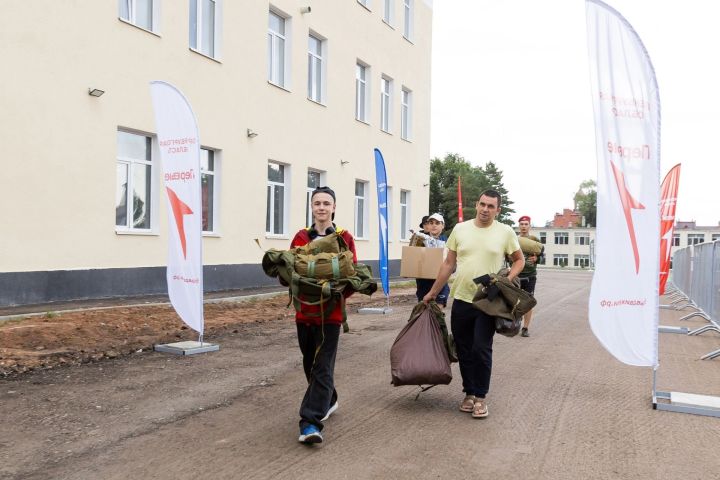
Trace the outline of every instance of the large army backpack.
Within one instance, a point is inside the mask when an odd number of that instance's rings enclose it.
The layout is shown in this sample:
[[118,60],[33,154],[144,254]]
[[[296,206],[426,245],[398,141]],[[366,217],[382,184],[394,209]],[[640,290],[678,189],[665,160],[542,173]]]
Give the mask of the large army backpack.
[[353,263],[353,256],[342,236],[334,233],[314,240],[307,245],[286,250],[270,249],[263,255],[262,268],[268,276],[280,278],[281,282],[289,286],[290,301],[298,312],[303,305],[319,306],[318,314],[303,314],[323,317],[331,312],[340,300],[343,310],[343,331],[348,332],[343,296],[346,289],[351,291],[370,295],[377,290],[377,283],[373,280],[370,266]]

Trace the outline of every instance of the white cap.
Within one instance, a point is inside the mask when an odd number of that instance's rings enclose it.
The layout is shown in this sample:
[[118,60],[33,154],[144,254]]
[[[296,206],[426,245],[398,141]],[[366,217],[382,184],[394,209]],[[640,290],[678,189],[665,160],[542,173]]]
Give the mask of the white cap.
[[428,217],[428,221],[432,219],[444,224],[444,219],[442,215],[438,213],[434,213]]

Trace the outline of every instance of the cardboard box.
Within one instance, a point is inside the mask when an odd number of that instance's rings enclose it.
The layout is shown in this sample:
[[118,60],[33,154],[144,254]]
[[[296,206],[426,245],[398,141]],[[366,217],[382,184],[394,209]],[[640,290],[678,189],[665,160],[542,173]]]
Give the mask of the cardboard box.
[[435,279],[444,260],[445,256],[445,248],[434,248],[420,247],[402,246],[401,268],[400,275],[407,278],[416,278]]

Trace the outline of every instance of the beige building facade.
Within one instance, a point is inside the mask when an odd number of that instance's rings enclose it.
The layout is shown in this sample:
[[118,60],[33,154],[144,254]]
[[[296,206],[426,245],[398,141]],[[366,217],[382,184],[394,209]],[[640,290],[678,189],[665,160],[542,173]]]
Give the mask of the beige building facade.
[[250,287],[269,283],[259,266],[262,248],[287,248],[294,233],[308,223],[307,196],[314,185],[329,185],[337,191],[337,224],[355,234],[359,259],[375,266],[378,256],[378,220],[373,148],[379,148],[385,157],[389,190],[391,269],[397,270],[402,244],[428,206],[432,2],[428,0],[299,0],[252,1],[217,0],[11,1],[0,3],[0,42],[4,67],[0,100],[4,174],[0,180],[2,223],[0,238],[0,304],[8,305],[111,296],[164,293],[168,222],[149,84],[153,80],[169,81],[184,93],[195,112],[202,146],[202,165],[205,286],[207,291]]

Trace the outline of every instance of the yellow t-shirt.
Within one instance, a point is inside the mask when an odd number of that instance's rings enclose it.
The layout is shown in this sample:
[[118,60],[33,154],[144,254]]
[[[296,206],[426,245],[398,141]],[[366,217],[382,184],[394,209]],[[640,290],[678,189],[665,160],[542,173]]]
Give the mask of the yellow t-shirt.
[[496,273],[503,267],[504,257],[520,249],[517,237],[513,229],[509,226],[495,220],[490,227],[481,228],[476,226],[473,219],[456,225],[453,230],[447,243],[447,249],[457,252],[457,261],[456,274],[450,294],[453,298],[471,303],[478,287],[472,280],[476,277],[491,273]]

